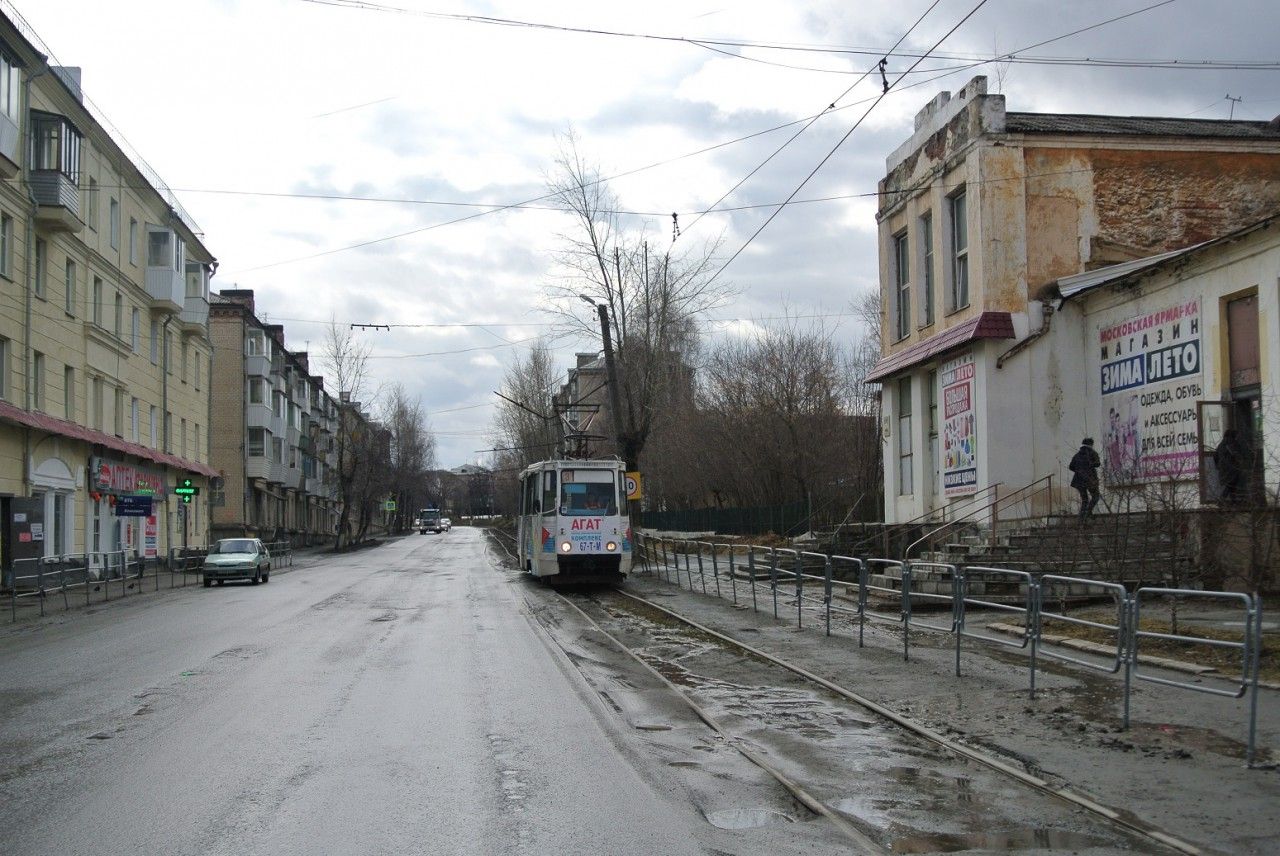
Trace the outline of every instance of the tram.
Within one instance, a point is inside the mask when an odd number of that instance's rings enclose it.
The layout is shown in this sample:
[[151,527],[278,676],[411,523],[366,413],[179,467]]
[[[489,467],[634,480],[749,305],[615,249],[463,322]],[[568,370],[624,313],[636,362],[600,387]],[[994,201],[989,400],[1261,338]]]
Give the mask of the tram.
[[545,460],[527,467],[521,474],[518,532],[518,559],[525,572],[553,583],[581,581],[619,582],[629,573],[632,561],[632,542],[630,524],[626,511],[625,464],[617,459],[591,460]]

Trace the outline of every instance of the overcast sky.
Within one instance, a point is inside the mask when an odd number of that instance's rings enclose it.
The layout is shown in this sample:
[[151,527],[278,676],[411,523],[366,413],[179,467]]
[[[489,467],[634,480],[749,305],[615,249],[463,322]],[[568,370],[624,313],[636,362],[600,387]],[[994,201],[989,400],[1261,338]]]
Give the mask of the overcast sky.
[[[646,3],[540,1],[402,0],[354,5],[343,0],[16,0],[14,5],[64,65],[82,66],[84,91],[179,194],[221,265],[212,287],[255,289],[260,316],[285,325],[288,347],[318,352],[327,322],[473,324],[359,333],[373,344],[377,381],[401,381],[421,399],[439,438],[440,464],[455,467],[488,448],[495,390],[516,346],[550,327],[538,308],[565,219],[546,209],[509,210],[441,226],[484,209],[465,204],[512,204],[541,196],[562,135],[572,126],[584,154],[610,175],[665,161],[816,114],[844,92],[926,12],[931,0],[787,2],[652,0]],[[886,156],[910,135],[914,113],[937,93],[984,72],[1012,110],[1227,118],[1233,104],[1237,118],[1269,119],[1280,112],[1280,71],[1146,67],[1163,60],[1279,62],[1280,4],[1270,0],[1176,0],[1018,56],[1130,60],[1121,67],[1018,63],[972,67],[971,61],[1011,52],[1156,4],[1158,0],[989,0],[929,57],[889,93],[796,198],[853,197],[790,205],[721,275],[736,293],[714,319],[766,319],[780,314],[827,315],[844,338],[860,334],[847,307],[876,281],[874,198]],[[793,126],[654,167],[612,182],[633,227],[665,250],[675,211],[685,226],[793,134]],[[724,202],[725,207],[764,206],[784,200],[861,116],[882,87],[878,71]],[[979,0],[940,0],[886,64],[890,81],[949,31]],[[679,240],[699,242],[722,234],[727,255],[739,249],[774,209],[760,207],[705,216]],[[789,46],[786,50],[494,25],[433,14],[483,16],[620,33]],[[575,350],[595,350],[598,341],[558,342],[566,368]],[[707,323],[714,335],[731,335],[743,322]],[[383,200],[316,199],[317,195]]]

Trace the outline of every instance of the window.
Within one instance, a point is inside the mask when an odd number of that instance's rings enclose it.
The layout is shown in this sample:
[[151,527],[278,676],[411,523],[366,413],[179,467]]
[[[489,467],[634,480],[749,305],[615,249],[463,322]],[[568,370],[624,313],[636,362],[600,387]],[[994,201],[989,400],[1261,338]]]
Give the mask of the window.
[[8,380],[9,360],[10,348],[8,339],[0,337],[0,399],[8,399],[10,394]]
[[299,407],[291,401],[288,406],[288,427],[291,429],[299,429]]
[[110,245],[112,249],[118,250],[120,241],[120,207],[119,203],[115,198],[111,198],[109,204],[109,235]]
[[272,442],[272,461],[275,463],[283,463],[283,439],[273,437]]
[[92,281],[92,296],[91,316],[92,320],[95,325],[102,326],[103,322],[103,282],[101,278],[95,275]]
[[921,325],[925,327],[934,323],[934,256],[931,212],[925,214],[919,219],[920,260],[920,297]]
[[189,343],[184,339],[182,346],[182,351],[181,372],[180,376],[181,382],[185,384],[187,382],[189,362]]
[[256,331],[246,336],[246,356],[255,356],[262,355],[263,351],[263,342],[261,333]]
[[97,209],[98,193],[98,181],[92,177],[89,177],[87,186],[85,207],[86,223],[90,229],[97,231],[98,227]]
[[130,403],[130,440],[135,443],[139,442],[139,401],[135,396]]
[[65,266],[65,310],[68,315],[75,316],[76,291],[77,277],[76,265],[73,260],[67,259]]
[[32,406],[38,410],[43,410],[45,401],[44,392],[44,381],[45,355],[37,351],[33,353],[31,370]]
[[100,377],[94,377],[91,382],[91,389],[92,427],[97,430],[102,430],[104,419],[104,380]]
[[0,275],[11,278],[13,274],[13,265],[15,249],[14,224],[13,218],[7,214],[0,214]]
[[249,380],[249,401],[253,404],[265,404],[265,379],[256,377]]
[[167,452],[171,450],[172,426],[172,412],[166,411],[164,415],[162,446],[163,450]]
[[193,442],[192,457],[196,460],[201,460],[200,427],[199,423],[193,423],[193,431],[194,437]]
[[47,290],[46,285],[46,273],[48,253],[47,241],[36,237],[34,245],[34,292],[36,297],[40,299],[46,299]]
[[912,411],[911,390],[911,377],[900,378],[897,384],[898,445],[899,462],[898,471],[898,494],[903,495],[913,494],[913,478],[911,420]]
[[261,428],[248,428],[248,455],[251,457],[264,457],[265,449],[265,431]]
[[131,311],[131,348],[133,352],[138,353],[140,344],[140,310],[134,307]]
[[157,438],[158,422],[158,412],[156,406],[152,405],[149,409],[149,440],[153,448],[158,448]]
[[128,257],[130,264],[137,265],[138,221],[132,217],[130,218],[128,239],[129,243],[128,252]]
[[278,418],[283,418],[284,412],[284,394],[276,390],[273,395],[273,415]]
[[948,199],[951,223],[951,276],[949,309],[954,310],[963,308],[969,304],[969,276],[967,251],[968,241],[966,193],[963,188]]
[[160,327],[159,322],[152,320],[150,326],[150,361],[153,365],[157,364],[159,355]]
[[119,437],[124,438],[124,417],[125,411],[124,404],[125,398],[124,389],[121,387],[116,387],[114,397],[114,410],[113,414],[114,432]]
[[21,83],[21,72],[16,63],[12,61],[6,53],[0,51],[0,112],[12,120],[15,124],[19,124],[21,101],[20,91]]
[[911,332],[910,318],[909,245],[907,233],[905,231],[893,238],[893,248],[895,295],[895,328],[893,337],[895,341],[906,338]]
[[75,389],[74,368],[67,365],[64,369],[64,418],[68,421],[74,422],[76,420],[75,397]]
[[197,390],[199,390],[201,385],[201,365],[202,361],[198,354],[194,362],[194,385]]
[[148,242],[147,265],[151,267],[168,267],[172,261],[172,234],[167,230],[148,226]]
[[172,336],[166,328],[163,332],[163,355],[164,367],[167,372],[172,373],[174,369],[174,364],[172,358]]
[[33,145],[32,170],[47,172],[60,172],[78,187],[80,179],[80,159],[81,135],[68,120],[61,116],[37,111],[31,111],[31,122]]
[[186,457],[187,453],[187,422],[185,418],[181,418],[180,421],[180,443],[179,447],[180,451],[180,456]]
[[122,338],[123,334],[123,296],[118,292],[115,293],[114,300],[113,333],[118,338]]

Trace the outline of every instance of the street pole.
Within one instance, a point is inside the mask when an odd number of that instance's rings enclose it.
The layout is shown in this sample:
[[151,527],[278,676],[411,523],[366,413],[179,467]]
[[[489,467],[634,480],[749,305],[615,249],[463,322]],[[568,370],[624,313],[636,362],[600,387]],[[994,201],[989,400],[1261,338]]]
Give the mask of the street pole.
[[607,303],[597,303],[597,311],[600,321],[605,360],[606,375],[610,396],[610,404],[612,411],[616,446],[621,457],[630,467],[632,462],[627,459],[627,450],[623,448],[621,420],[623,416],[621,406],[619,389],[611,337]]

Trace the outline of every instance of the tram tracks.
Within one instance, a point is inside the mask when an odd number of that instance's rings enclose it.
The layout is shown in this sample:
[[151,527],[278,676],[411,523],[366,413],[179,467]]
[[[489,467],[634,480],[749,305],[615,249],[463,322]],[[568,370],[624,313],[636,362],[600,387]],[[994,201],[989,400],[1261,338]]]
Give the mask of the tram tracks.
[[[1177,853],[1199,854],[1205,851],[1126,812],[1109,807],[1084,794],[1024,770],[995,755],[951,739],[809,669],[702,624],[664,605],[626,591],[597,592],[591,596],[554,591],[554,596],[616,648],[656,678],[728,744],[769,775],[811,811],[825,818],[859,852],[927,852],[929,840],[939,843],[938,850],[975,845],[956,835],[910,837],[900,829],[890,831],[847,805],[858,801],[823,799],[821,786],[803,782],[804,764],[789,763],[784,754],[761,746],[762,734],[714,701],[703,697],[682,656],[655,653],[642,630],[626,631],[625,622],[651,624],[656,617],[759,664],[779,669],[821,691],[873,714],[877,721],[922,742],[959,763],[981,767],[1000,779],[1037,793],[1076,813],[1084,813],[1123,833],[1127,843],[1115,842],[1119,849],[1148,849],[1153,843]],[[1006,847],[999,846],[1000,835],[990,836],[975,848],[1010,849],[1041,846],[1104,847],[1109,845],[1085,836],[1055,838],[1048,832],[1023,841],[1010,840]],[[847,769],[848,776],[860,778],[869,774],[865,768]],[[640,643],[628,642],[626,637],[639,637]]]

